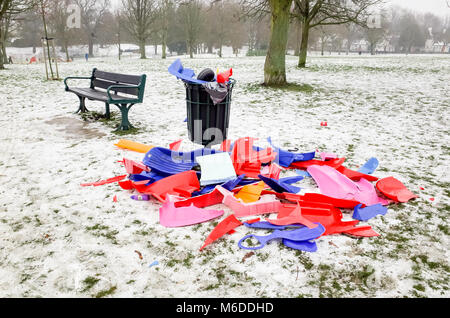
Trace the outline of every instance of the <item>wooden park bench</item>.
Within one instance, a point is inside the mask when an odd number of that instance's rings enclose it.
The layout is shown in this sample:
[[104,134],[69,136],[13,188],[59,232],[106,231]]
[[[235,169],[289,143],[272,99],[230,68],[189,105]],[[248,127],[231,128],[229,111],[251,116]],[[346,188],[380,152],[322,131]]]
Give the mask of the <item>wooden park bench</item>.
[[[104,102],[106,108],[105,117],[110,119],[110,104],[116,105],[121,110],[121,123],[117,130],[128,130],[133,127],[129,122],[128,117],[128,113],[131,107],[137,103],[142,103],[143,99],[146,80],[146,75],[131,75],[107,72],[101,71],[94,68],[91,77],[65,77],[64,82],[66,91],[74,93],[78,96],[80,103],[78,110],[75,113],[88,111],[85,104],[85,99],[100,101]],[[90,79],[90,87],[69,87],[67,83],[68,79]]]

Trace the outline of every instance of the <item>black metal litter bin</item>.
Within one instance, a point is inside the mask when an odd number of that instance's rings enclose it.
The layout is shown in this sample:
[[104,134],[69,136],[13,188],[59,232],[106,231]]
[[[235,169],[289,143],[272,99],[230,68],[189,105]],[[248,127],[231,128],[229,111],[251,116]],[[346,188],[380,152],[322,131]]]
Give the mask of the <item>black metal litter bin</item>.
[[228,92],[224,100],[219,103],[214,104],[209,94],[201,84],[185,82],[186,94],[187,118],[187,124],[189,139],[195,143],[210,146],[222,143],[227,137],[229,122],[231,102],[232,93],[232,89],[235,83],[235,79],[231,79],[227,85]]

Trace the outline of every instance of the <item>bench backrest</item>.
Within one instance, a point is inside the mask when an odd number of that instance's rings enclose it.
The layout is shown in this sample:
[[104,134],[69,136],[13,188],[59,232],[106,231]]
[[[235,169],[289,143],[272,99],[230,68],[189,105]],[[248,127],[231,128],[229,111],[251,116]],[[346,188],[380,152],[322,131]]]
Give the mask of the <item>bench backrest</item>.
[[[91,88],[99,88],[107,90],[111,85],[117,85],[130,86],[128,87],[120,87],[111,89],[116,93],[122,93],[135,96],[140,99],[142,99],[143,94],[145,86],[145,75],[132,75],[116,73],[101,71],[95,68],[94,67],[92,74],[91,84]],[[141,86],[138,88],[131,86]]]

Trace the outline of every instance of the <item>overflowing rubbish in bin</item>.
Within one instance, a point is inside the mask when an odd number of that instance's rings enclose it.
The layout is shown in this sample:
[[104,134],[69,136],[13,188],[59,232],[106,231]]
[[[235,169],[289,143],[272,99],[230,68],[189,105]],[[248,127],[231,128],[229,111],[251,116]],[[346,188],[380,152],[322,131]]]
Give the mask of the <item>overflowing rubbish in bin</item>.
[[227,137],[229,123],[232,91],[235,81],[231,77],[233,73],[231,68],[223,72],[217,74],[210,68],[204,68],[196,77],[194,69],[184,68],[180,59],[176,59],[168,68],[169,73],[173,75],[178,79],[182,80],[185,86],[186,94],[187,126],[190,140],[198,144],[209,146],[222,143]]
[[[141,162],[125,159],[121,160],[126,174],[95,182],[80,184],[84,186],[96,186],[116,182],[133,200],[142,201],[143,206],[159,204],[160,225],[167,227],[183,227],[206,222],[216,222],[215,229],[196,247],[201,250],[214,247],[214,243],[225,239],[240,227],[239,232],[251,231],[239,239],[238,247],[244,249],[259,249],[274,241],[279,241],[288,248],[310,252],[317,251],[321,236],[343,234],[356,238],[380,236],[369,224],[360,224],[374,218],[386,215],[390,204],[408,201],[418,197],[399,180],[391,176],[382,179],[372,175],[379,164],[377,158],[370,158],[356,173],[350,173],[346,170],[356,172],[343,166],[346,158],[337,156],[314,157],[309,151],[305,157],[292,152],[292,159],[287,152],[278,148],[273,149],[271,141],[266,148],[255,145],[256,138],[245,137],[232,141],[226,139],[218,149],[201,148],[193,151],[176,151],[163,147],[152,147],[144,156]],[[306,174],[282,177],[281,174],[291,174],[299,169],[308,172],[310,177],[317,185],[317,189],[306,189],[299,183],[305,181]],[[279,162],[288,157],[289,165],[283,167]],[[270,232],[260,236],[256,229]],[[344,220],[344,212],[346,216],[352,220]],[[121,140],[117,145],[127,144]],[[182,141],[176,141],[181,147]]]

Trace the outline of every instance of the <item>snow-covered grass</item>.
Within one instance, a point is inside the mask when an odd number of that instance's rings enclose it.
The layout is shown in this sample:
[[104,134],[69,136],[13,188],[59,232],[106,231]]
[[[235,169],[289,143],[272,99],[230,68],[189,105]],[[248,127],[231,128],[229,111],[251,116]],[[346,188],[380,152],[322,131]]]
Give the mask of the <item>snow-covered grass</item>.
[[[130,112],[130,121],[139,129],[130,135],[119,135],[113,132],[115,122],[91,121],[73,113],[78,107],[77,96],[65,92],[62,81],[44,81],[44,65],[12,65],[0,73],[0,143],[0,297],[366,297],[449,297],[449,232],[448,223],[450,184],[449,110],[450,56],[343,56],[311,56],[306,70],[296,69],[296,57],[287,57],[287,78],[292,85],[285,89],[273,89],[262,87],[264,57],[219,59],[215,57],[183,58],[183,65],[199,71],[206,67],[223,70],[232,66],[237,83],[233,93],[229,139],[247,136],[258,137],[263,147],[268,136],[281,147],[334,152],[347,158],[346,167],[355,169],[373,155],[381,163],[375,174],[379,177],[395,176],[420,197],[405,204],[390,205],[387,214],[361,223],[370,225],[379,233],[380,237],[357,239],[342,235],[325,236],[318,240],[318,252],[309,253],[292,250],[274,241],[251,256],[237,246],[238,239],[249,233],[267,233],[244,227],[199,251],[204,239],[221,219],[182,228],[165,228],[159,224],[158,202],[132,201],[129,193],[112,184],[95,187],[81,187],[80,183],[94,181],[125,173],[119,162],[123,157],[141,161],[143,155],[115,147],[114,143],[123,138],[164,147],[176,140],[183,139],[181,149],[197,149],[187,138],[184,86],[166,71],[173,58],[132,59],[98,58],[59,64],[60,77],[89,75],[94,66],[102,70],[148,75],[144,103],[135,105]],[[313,180],[305,179],[298,183],[303,192],[318,192]],[[104,112],[104,104],[97,102],[86,102],[89,111]],[[346,221],[351,219],[352,211],[343,209]],[[225,209],[225,216],[232,212],[225,206],[219,205],[213,208]],[[320,127],[320,121],[328,121],[328,127]],[[156,259],[159,265],[149,267]]]

